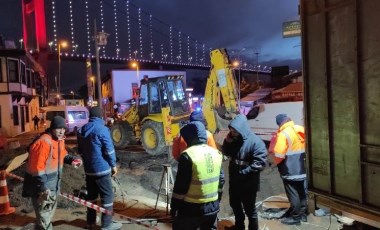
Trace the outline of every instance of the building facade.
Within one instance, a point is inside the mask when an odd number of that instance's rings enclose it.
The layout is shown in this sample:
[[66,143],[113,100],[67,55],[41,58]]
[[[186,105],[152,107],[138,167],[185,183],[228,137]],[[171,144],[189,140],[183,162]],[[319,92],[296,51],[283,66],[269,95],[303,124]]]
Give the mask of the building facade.
[[44,84],[45,79],[40,73],[34,65],[32,61],[28,59],[33,58],[23,50],[11,49],[0,49],[0,132],[7,137],[13,137],[26,132],[33,130],[33,121],[32,119],[36,114],[39,118],[39,108],[44,102],[45,89]]

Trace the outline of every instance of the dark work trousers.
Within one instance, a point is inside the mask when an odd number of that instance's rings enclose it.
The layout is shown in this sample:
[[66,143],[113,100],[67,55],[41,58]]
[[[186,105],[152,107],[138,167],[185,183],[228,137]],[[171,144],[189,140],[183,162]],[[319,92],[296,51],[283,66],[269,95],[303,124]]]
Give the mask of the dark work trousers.
[[249,181],[244,180],[240,180],[239,177],[243,177],[246,175],[237,175],[237,178],[230,178],[229,196],[230,200],[230,205],[233,210],[235,218],[235,229],[240,230],[244,230],[245,228],[244,222],[245,218],[245,215],[247,215],[249,222],[248,230],[258,230],[258,220],[257,211],[255,206],[256,200],[256,193],[257,195],[259,180],[256,184],[254,179]]
[[[92,203],[96,203],[99,195],[101,199],[101,206],[107,210],[113,211],[113,201],[114,197],[112,185],[111,174],[101,176],[90,176],[86,175],[87,197],[87,201]],[[92,225],[96,223],[96,210],[89,208],[87,210],[87,224]],[[102,227],[106,227],[112,223],[112,216],[110,215],[102,214]]]
[[172,228],[174,230],[196,230],[198,229],[203,230],[207,230],[216,229],[214,225],[215,225],[217,217],[217,213],[212,215],[200,216],[179,216],[175,217]]
[[296,219],[298,219],[307,212],[307,200],[305,188],[305,180],[297,181],[283,180],[283,182],[286,194],[289,200],[291,206],[289,210],[290,210],[289,215]]

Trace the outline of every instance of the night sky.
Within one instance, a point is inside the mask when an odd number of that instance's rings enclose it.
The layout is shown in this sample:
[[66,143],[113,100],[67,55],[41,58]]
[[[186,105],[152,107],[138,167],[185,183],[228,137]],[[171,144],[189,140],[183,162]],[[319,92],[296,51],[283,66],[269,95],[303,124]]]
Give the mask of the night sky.
[[[131,4],[142,9],[145,13],[152,14],[153,17],[175,28],[212,48],[227,48],[231,57],[236,58],[238,52],[244,48],[246,49],[240,53],[242,58],[246,61],[255,65],[257,61],[255,53],[259,49],[259,64],[262,66],[270,66],[289,65],[291,69],[301,69],[301,49],[300,45],[301,41],[300,37],[288,38],[282,38],[282,23],[287,21],[298,20],[298,0],[190,0],[130,0]],[[8,38],[12,38],[18,41],[22,36],[21,4],[21,0],[0,0],[0,34]],[[68,90],[75,88],[72,81],[68,81],[68,84],[62,81],[62,87]],[[67,75],[67,79],[77,74],[67,73],[63,70],[63,75]],[[78,69],[82,73],[82,66],[74,67],[72,64],[71,69]],[[109,4],[111,4],[112,0],[103,0]],[[63,68],[68,67],[69,63],[63,64]],[[124,4],[126,0],[120,0],[120,4]]]
[[249,58],[253,58],[256,63],[256,56],[253,51],[260,48],[259,61],[264,65],[274,66],[279,65],[290,65],[290,67],[300,70],[301,62],[301,42],[300,37],[290,38],[282,38],[282,23],[287,21],[298,20],[298,0],[190,0],[132,0],[131,2],[144,10],[149,12],[156,17],[178,28],[210,46],[216,48],[224,47],[230,50],[240,50],[244,47],[248,48],[240,54]]

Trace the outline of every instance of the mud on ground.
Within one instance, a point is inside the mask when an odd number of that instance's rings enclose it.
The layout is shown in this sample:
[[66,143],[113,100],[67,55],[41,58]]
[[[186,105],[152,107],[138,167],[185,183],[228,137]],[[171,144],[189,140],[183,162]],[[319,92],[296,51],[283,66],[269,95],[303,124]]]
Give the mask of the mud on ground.
[[[155,210],[155,205],[158,192],[163,173],[163,164],[170,163],[174,179],[177,171],[177,162],[173,160],[168,160],[167,155],[155,156],[151,156],[145,153],[143,149],[139,146],[131,146],[125,150],[118,150],[117,153],[119,172],[114,182],[115,200],[115,211],[120,214],[138,219],[159,219],[158,225],[159,229],[171,229],[166,210],[166,197],[162,194],[159,195],[158,207]],[[30,201],[21,196],[22,188],[22,183],[15,179],[7,177],[7,181],[11,206],[16,207],[16,213],[5,216],[0,216],[0,229],[30,229],[26,226],[34,221],[34,213]],[[54,225],[56,230],[65,229],[82,229],[86,224],[86,208],[80,205],[60,197],[58,200],[58,208],[54,218]],[[271,196],[276,195],[284,194],[282,182],[276,169],[267,168],[261,174],[261,187],[260,191],[257,195],[257,201],[261,201]],[[85,185],[85,177],[83,168],[75,169],[71,166],[65,164],[61,186],[62,192],[78,195]],[[225,229],[225,227],[232,226],[234,218],[229,203],[228,190],[229,186],[228,179],[228,160],[223,163],[226,176],[226,181],[221,205],[221,209],[218,215],[220,220],[218,229]],[[260,218],[260,227],[266,226],[269,229],[293,229],[295,228],[281,225],[278,220],[267,220]],[[329,221],[328,217],[322,218],[308,217],[319,226],[329,226]],[[145,229],[143,227],[133,224],[124,224],[122,229]],[[11,173],[22,176],[25,170],[24,165]],[[307,225],[303,224],[298,229],[319,229],[320,227],[313,228],[312,225]],[[333,220],[335,229],[336,229],[336,220]],[[25,150],[19,150],[20,154]]]

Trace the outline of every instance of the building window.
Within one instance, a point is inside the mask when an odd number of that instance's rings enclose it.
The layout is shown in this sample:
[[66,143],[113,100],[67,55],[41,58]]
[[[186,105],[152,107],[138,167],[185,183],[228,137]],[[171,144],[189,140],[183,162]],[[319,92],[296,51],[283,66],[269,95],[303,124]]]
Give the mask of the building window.
[[18,106],[13,106],[13,119],[15,127],[17,125],[19,125],[19,115]]
[[19,61],[15,60],[8,59],[8,70],[9,82],[19,82],[18,66],[18,62]]
[[31,77],[31,84],[32,88],[36,88],[36,80],[40,78],[38,78],[38,73],[36,72],[32,72]]
[[21,82],[22,84],[26,84],[26,73],[25,64],[22,62],[20,62],[20,74]]
[[28,106],[25,107],[26,115],[26,122],[29,123],[30,121],[29,115],[29,111],[30,107]]
[[30,69],[27,69],[26,74],[26,84],[29,89],[31,86],[31,75],[32,73]]

